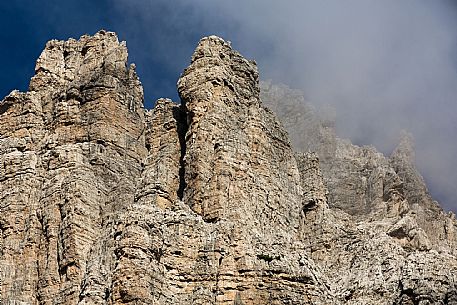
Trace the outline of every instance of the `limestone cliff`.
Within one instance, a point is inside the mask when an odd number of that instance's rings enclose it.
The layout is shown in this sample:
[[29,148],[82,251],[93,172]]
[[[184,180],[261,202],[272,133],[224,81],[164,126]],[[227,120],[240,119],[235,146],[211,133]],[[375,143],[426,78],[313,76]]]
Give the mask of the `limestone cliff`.
[[[445,214],[428,194],[422,179],[413,166],[412,148],[407,138],[389,159],[370,148],[361,148],[335,138],[331,119],[321,119],[305,109],[292,118],[283,115],[283,107],[304,107],[299,93],[260,87],[255,63],[244,58],[222,39],[214,36],[202,38],[178,83],[181,105],[161,98],[152,110],[144,110],[142,87],[133,65],[127,66],[127,47],[111,32],[101,31],[95,35],[67,41],[49,41],[39,58],[27,93],[14,91],[0,102],[0,299],[2,304],[366,304],[457,304],[456,218]],[[262,102],[261,98],[283,117],[286,129]],[[287,131],[295,123],[302,135],[292,134],[293,150]]]

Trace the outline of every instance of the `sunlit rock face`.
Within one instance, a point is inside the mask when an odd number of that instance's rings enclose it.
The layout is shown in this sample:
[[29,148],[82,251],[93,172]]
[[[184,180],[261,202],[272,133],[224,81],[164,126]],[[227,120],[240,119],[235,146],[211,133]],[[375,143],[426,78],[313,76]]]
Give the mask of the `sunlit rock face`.
[[205,37],[199,42],[188,67],[177,82],[181,105],[166,99],[159,99],[151,111],[143,108],[143,90],[133,65],[127,65],[127,47],[114,33],[101,31],[93,36],[83,36],[78,40],[50,41],[37,61],[35,74],[26,93],[13,92],[0,102],[0,299],[2,304],[375,304],[457,304],[456,283],[456,217],[444,213],[428,194],[424,183],[414,166],[413,148],[407,136],[389,159],[370,147],[359,147],[336,137],[332,119],[317,116],[297,92],[281,86],[260,82],[256,65],[231,48],[230,44],[215,36]]

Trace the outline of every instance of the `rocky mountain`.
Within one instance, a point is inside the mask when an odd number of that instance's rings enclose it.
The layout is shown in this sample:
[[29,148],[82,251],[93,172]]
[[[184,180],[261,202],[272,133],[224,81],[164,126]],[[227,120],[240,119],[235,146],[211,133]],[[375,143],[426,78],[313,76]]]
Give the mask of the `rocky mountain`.
[[83,36],[78,40],[50,41],[40,56],[27,93],[14,91],[0,102],[0,299],[2,304],[370,304],[457,304],[456,220],[454,215],[444,213],[428,194],[424,182],[414,166],[414,151],[407,136],[391,157],[385,157],[372,147],[359,147],[336,137],[332,117],[322,117],[306,104],[301,93],[283,86],[261,83],[255,63],[244,58],[225,41],[215,36],[202,38],[178,83],[181,104],[160,98],[152,110],[144,110],[142,86],[132,65],[128,66],[126,45],[110,32],[101,31],[93,36]]

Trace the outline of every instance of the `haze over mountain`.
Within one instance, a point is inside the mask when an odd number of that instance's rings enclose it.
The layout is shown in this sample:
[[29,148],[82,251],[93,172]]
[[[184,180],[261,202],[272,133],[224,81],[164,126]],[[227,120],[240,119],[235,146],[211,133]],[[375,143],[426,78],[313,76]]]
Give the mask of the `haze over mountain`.
[[398,142],[401,130],[411,131],[415,139],[417,164],[433,195],[447,209],[456,210],[457,186],[457,146],[454,136],[457,132],[457,112],[456,108],[457,86],[457,9],[454,1],[336,1],[225,1],[126,1],[40,1],[3,1],[0,5],[2,30],[0,37],[5,46],[0,50],[2,69],[0,92],[3,97],[15,88],[25,90],[34,68],[33,58],[37,58],[49,37],[64,39],[88,33],[92,34],[103,28],[116,31],[122,40],[128,40],[131,62],[137,63],[138,71],[145,88],[146,106],[150,107],[158,97],[167,96],[176,98],[176,78],[188,64],[188,59],[199,37],[211,34],[217,34],[233,42],[246,56],[256,59],[263,78],[303,90],[307,101],[318,106],[329,105],[336,109],[337,131],[341,136],[351,138],[356,144],[372,144],[388,155]]

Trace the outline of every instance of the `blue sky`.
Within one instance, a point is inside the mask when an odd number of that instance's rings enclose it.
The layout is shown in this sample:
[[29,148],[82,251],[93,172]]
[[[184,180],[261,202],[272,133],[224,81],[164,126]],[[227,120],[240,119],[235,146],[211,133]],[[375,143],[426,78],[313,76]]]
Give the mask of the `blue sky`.
[[12,0],[0,2],[1,48],[0,96],[6,96],[12,89],[26,90],[37,59],[47,40],[75,38],[104,29],[117,32],[119,39],[127,41],[130,62],[136,63],[137,71],[144,86],[146,107],[151,107],[158,97],[170,97],[177,101],[176,82],[183,69],[188,65],[194,48],[201,37],[214,34],[231,41],[233,46],[247,57],[257,61],[262,78],[284,83],[304,91],[307,99],[318,107],[328,105],[336,109],[338,133],[358,144],[372,144],[388,155],[396,145],[402,129],[412,133],[416,142],[417,165],[424,176],[433,195],[448,209],[457,210],[457,121],[457,8],[455,0],[327,0],[235,0],[229,1],[207,0],[105,0],[53,1]]

